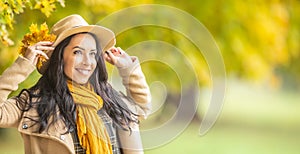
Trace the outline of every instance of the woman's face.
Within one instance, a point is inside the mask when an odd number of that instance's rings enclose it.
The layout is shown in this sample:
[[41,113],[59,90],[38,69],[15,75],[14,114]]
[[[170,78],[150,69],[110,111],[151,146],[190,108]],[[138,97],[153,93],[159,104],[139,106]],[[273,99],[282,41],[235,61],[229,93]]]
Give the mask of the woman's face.
[[64,71],[65,75],[74,81],[80,84],[84,84],[87,83],[90,77],[93,73],[95,69],[97,64],[96,57],[97,51],[95,39],[89,34],[78,34],[74,36],[73,37],[67,47],[65,47],[63,55],[64,67]]

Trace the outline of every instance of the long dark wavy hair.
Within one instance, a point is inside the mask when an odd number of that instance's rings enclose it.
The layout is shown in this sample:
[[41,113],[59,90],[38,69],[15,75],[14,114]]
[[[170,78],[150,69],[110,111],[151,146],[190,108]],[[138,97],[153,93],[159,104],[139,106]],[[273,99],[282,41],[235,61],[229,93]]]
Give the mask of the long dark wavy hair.
[[[64,73],[63,53],[65,48],[76,34],[75,34],[63,40],[60,44],[56,46],[49,61],[49,65],[42,76],[34,86],[29,89],[23,89],[19,96],[18,106],[23,112],[35,108],[38,114],[38,117],[24,117],[33,121],[39,126],[37,132],[41,133],[58,120],[63,120],[63,121],[68,129],[65,133],[73,131],[76,127],[76,106],[71,95],[66,82],[68,79]],[[129,124],[132,122],[138,123],[136,116],[132,116],[133,113],[128,109],[121,98],[120,94],[115,90],[112,87],[108,82],[108,74],[106,68],[104,59],[102,55],[101,48],[95,35],[91,33],[86,33],[92,36],[96,41],[97,50],[98,54],[96,54],[97,65],[95,70],[89,80],[96,93],[101,96],[104,102],[104,108],[107,113],[113,120],[116,125],[126,130],[131,130]],[[23,94],[27,92],[27,96]]]

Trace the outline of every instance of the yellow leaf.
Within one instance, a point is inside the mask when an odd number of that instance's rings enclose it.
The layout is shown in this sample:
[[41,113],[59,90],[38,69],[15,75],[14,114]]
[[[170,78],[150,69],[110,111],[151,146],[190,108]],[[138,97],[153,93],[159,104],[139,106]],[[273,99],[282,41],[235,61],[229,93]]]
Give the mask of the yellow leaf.
[[[30,32],[24,35],[22,42],[22,44],[19,49],[19,53],[22,55],[24,55],[28,47],[33,45],[41,41],[48,41],[52,42],[55,41],[56,37],[54,34],[49,34],[49,30],[47,25],[48,24],[44,23],[40,25],[40,29],[39,30],[37,24],[31,24],[31,26],[29,28]],[[38,64],[37,62],[37,66],[39,69],[42,65],[44,61],[46,61],[47,60],[43,57],[39,57]],[[46,52],[45,50],[44,52]]]
[[52,0],[41,0],[40,2],[36,3],[37,4],[33,7],[36,9],[42,10],[40,11],[43,13],[48,17],[50,16],[52,12],[56,9],[56,7],[54,3],[56,1]]

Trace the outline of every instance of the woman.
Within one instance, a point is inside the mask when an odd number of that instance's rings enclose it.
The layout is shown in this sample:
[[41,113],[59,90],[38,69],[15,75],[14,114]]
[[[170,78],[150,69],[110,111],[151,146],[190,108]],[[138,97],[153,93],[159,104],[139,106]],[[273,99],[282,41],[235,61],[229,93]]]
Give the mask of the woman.
[[[149,113],[151,107],[150,102],[150,92],[136,57],[131,57],[120,48],[113,47],[115,44],[114,33],[108,29],[100,26],[92,25],[88,25],[84,19],[78,15],[71,15],[57,22],[52,28],[51,33],[57,36],[55,43],[43,41],[29,47],[23,57],[19,57],[12,66],[5,70],[0,78],[0,127],[17,127],[22,136],[24,141],[25,153],[40,153],[44,154],[53,153],[90,153],[94,154],[99,153],[142,153],[141,144],[138,129],[138,119],[146,117]],[[7,99],[10,92],[17,89],[20,82],[24,81],[35,68],[40,56],[49,59],[42,66],[37,68],[42,75],[38,82],[31,88],[22,90],[19,96]],[[127,96],[114,90],[107,81],[108,79],[104,60],[116,66],[122,79],[127,92]]]

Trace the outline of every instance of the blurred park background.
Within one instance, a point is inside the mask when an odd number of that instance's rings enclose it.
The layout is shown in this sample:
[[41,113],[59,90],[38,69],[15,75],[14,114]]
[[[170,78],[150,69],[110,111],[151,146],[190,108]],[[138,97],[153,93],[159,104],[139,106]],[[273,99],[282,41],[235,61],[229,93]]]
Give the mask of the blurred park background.
[[[300,154],[300,148],[298,144],[300,140],[300,81],[300,0],[191,0],[187,1],[171,0],[64,0],[1,0],[0,5],[1,42],[0,49],[0,73],[12,64],[19,54],[18,49],[25,34],[29,32],[29,27],[32,23],[41,24],[46,22],[50,27],[61,18],[74,13],[82,15],[90,24],[97,24],[102,19],[117,11],[130,7],[148,4],[158,4],[178,9],[185,12],[204,25],[216,42],[221,54],[226,72],[225,96],[222,109],[216,122],[207,133],[200,135],[199,130],[200,126],[211,100],[213,84],[210,68],[203,53],[188,37],[181,33],[168,28],[151,25],[145,25],[125,30],[117,34],[117,45],[142,59],[142,67],[151,88],[153,99],[154,112],[147,120],[141,122],[141,132],[161,127],[173,118],[180,105],[191,106],[196,112],[186,126],[187,121],[181,121],[178,117],[177,126],[184,128],[172,138],[168,138],[163,144],[146,148],[145,154],[175,154],[188,153],[195,154],[199,153],[210,154]],[[0,154],[8,154],[23,153],[23,144],[20,136],[15,129],[0,129]],[[15,95],[23,88],[28,88],[34,84],[40,76],[36,71],[28,79],[21,84],[19,90],[10,95]],[[119,18],[113,23],[116,27],[108,27],[115,31],[119,25],[127,22],[131,18]],[[145,142],[154,140],[165,134],[162,130],[161,133],[149,138],[142,137]],[[152,20],[148,15],[135,20]],[[112,78],[114,78],[113,68],[108,65]],[[142,49],[134,45],[146,42]],[[182,97],[187,97],[190,101],[182,102]],[[174,23],[174,25],[184,25],[185,23]],[[168,16],[173,19],[177,16]],[[168,130],[173,130],[176,125]]]

